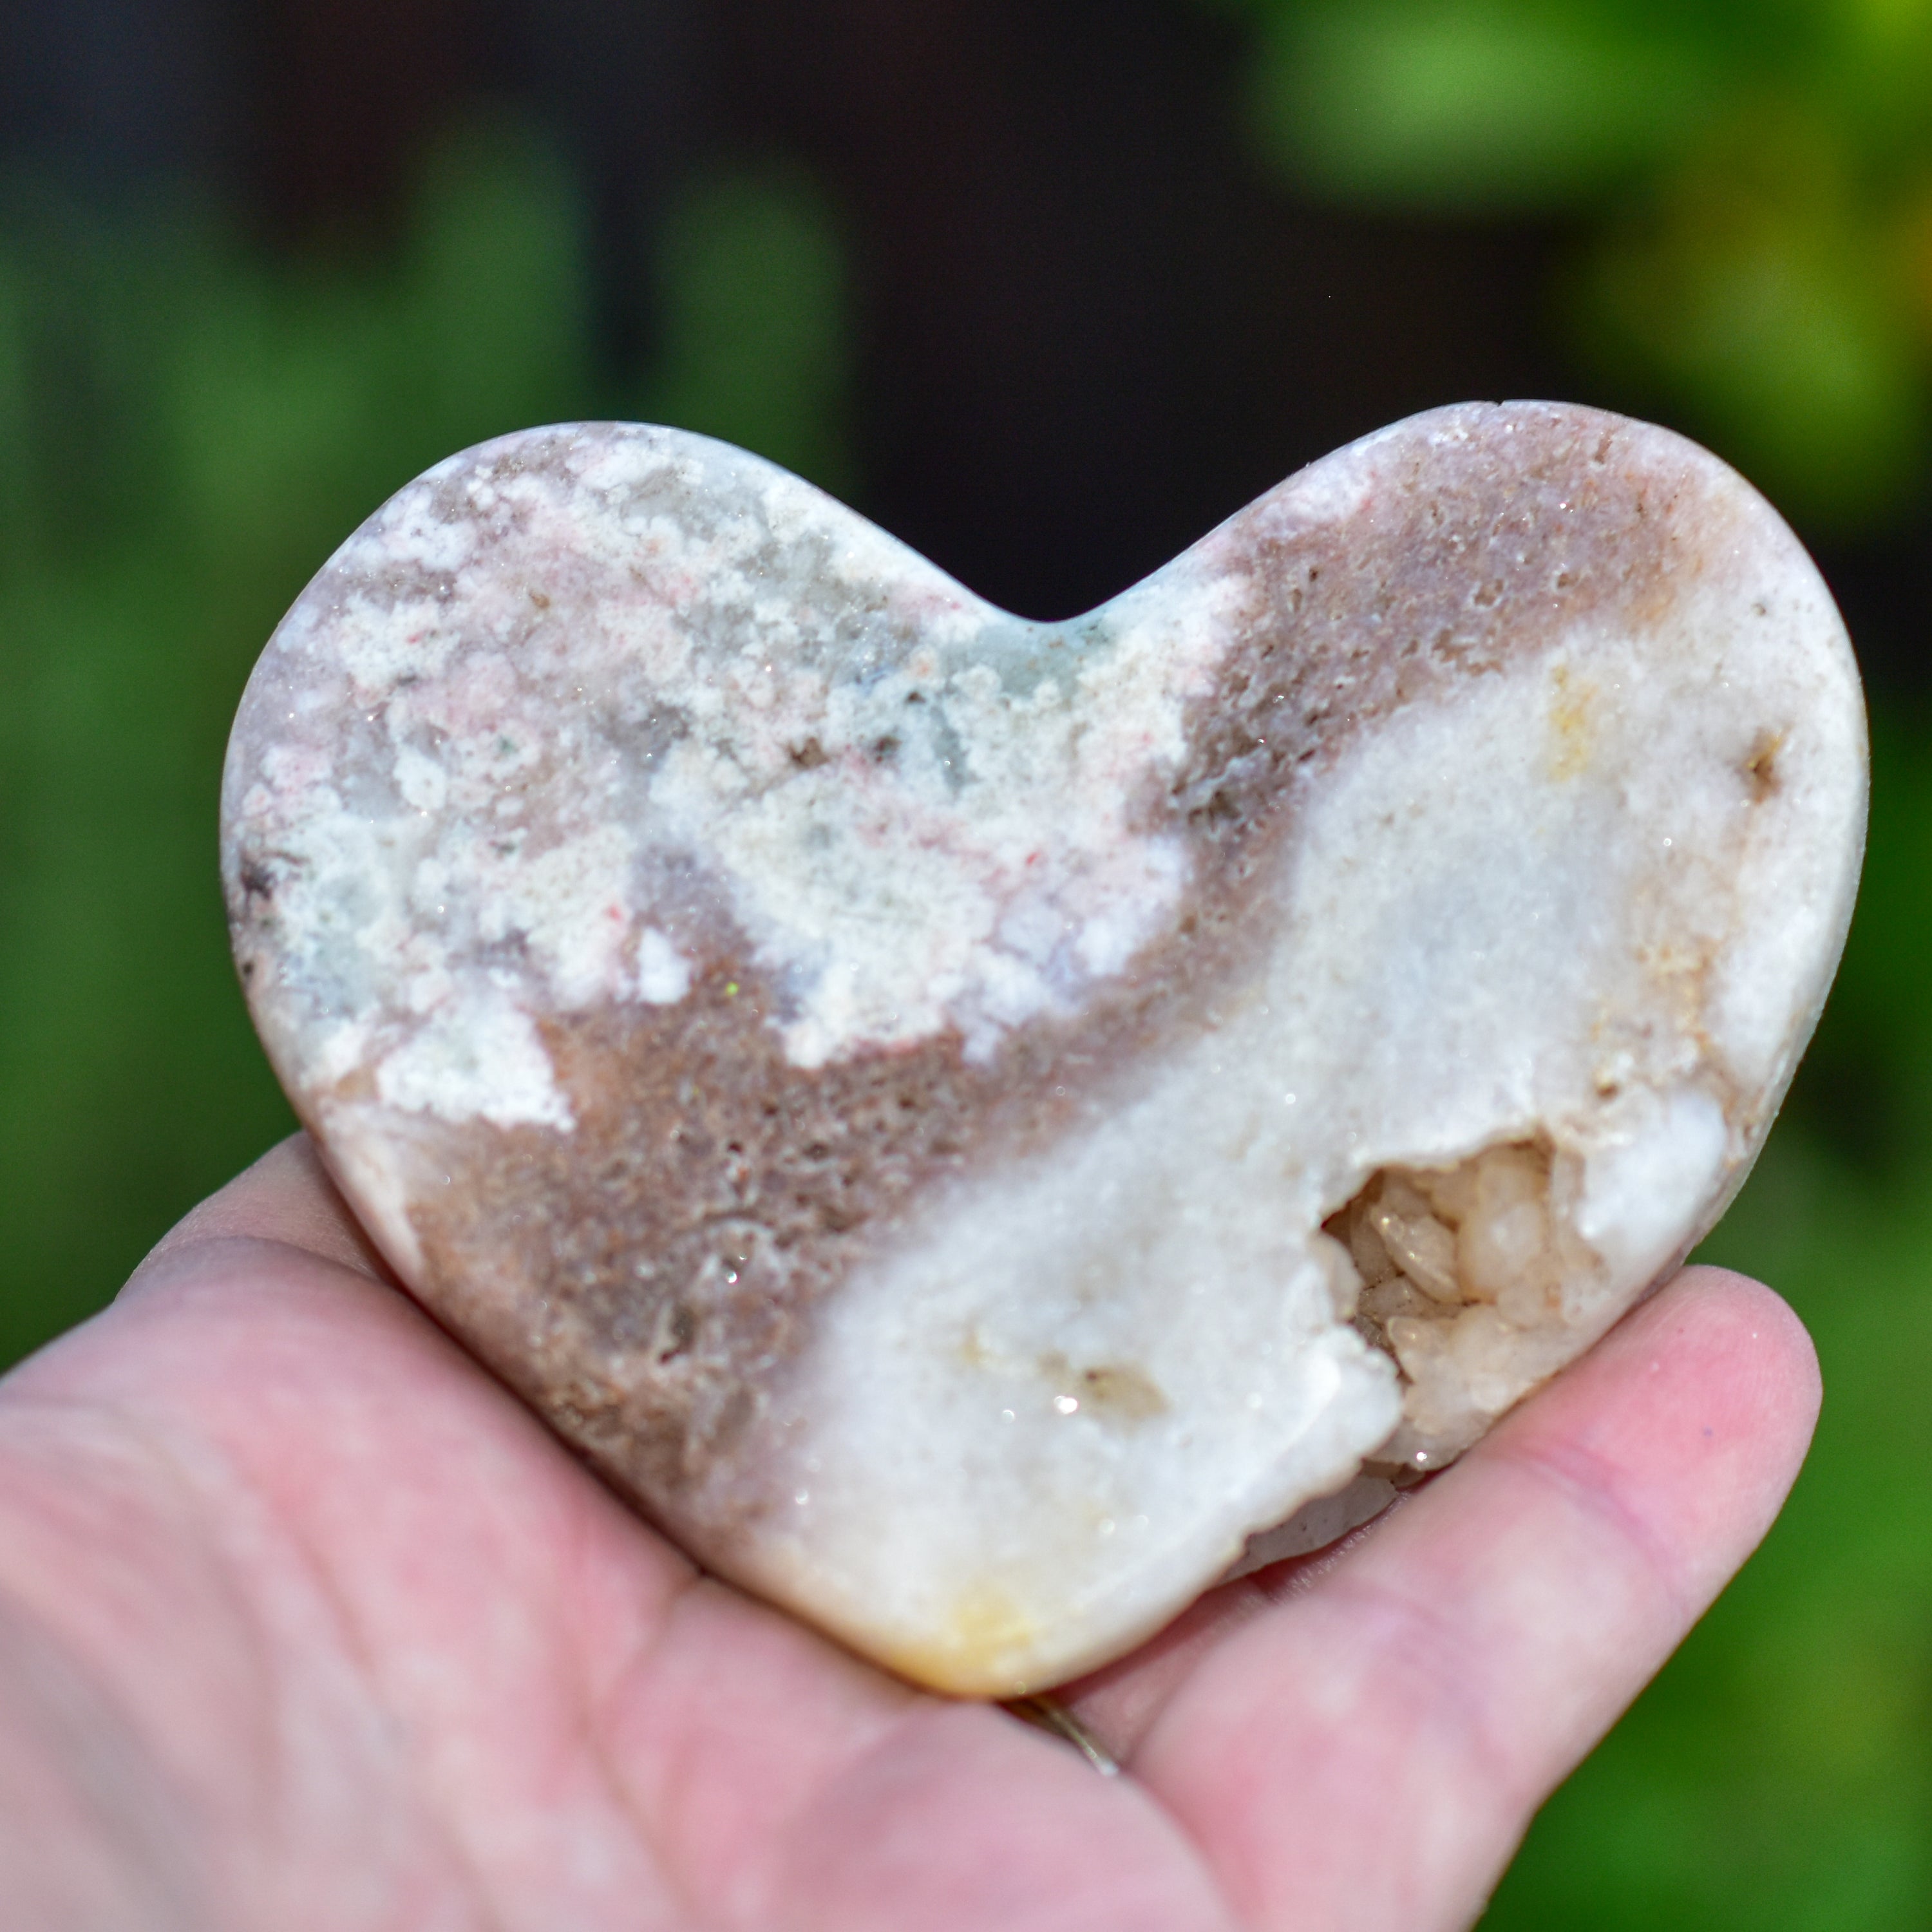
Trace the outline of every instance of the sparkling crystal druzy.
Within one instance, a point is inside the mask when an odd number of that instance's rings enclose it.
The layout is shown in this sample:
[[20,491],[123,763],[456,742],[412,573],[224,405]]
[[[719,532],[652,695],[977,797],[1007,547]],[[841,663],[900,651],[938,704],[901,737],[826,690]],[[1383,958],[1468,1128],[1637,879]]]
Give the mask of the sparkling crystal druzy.
[[529,431],[452,458],[402,491],[342,547],[278,628],[247,690],[226,773],[224,871],[241,974],[272,1061],[355,1208],[412,1292],[665,1529],[707,1564],[918,1681],[974,1694],[1037,1689],[1118,1654],[1154,1630],[1284,1519],[1333,1527],[1397,1472],[1438,1465],[1595,1338],[1714,1220],[1758,1148],[1822,1000],[1848,919],[1862,835],[1865,749],[1853,661],[1826,588],[1777,516],[1727,469],[1673,435],[1598,412],[1538,404],[1452,407],[1394,426],[1304,470],[1097,612],[1058,625],[1007,616],[808,485],[740,451],[675,430],[602,424]]

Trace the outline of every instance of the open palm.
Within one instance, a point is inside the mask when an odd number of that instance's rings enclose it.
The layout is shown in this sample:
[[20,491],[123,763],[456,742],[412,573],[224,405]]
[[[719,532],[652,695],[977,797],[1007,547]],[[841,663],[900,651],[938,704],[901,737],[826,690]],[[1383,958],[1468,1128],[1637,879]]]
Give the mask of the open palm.
[[404,1932],[1192,1932],[1257,1927],[1424,1932],[1472,1920],[1538,1804],[1614,1719],[1763,1533],[1797,1468],[1816,1410],[1815,1364],[1796,1319],[1767,1290],[1710,1270],[1686,1274],[1450,1471],[1340,1550],[1218,1591],[1145,1650],[1064,1695],[1127,1768],[1116,1778],[1004,1711],[922,1695],[702,1573],[640,1521],[389,1282],[299,1138],[279,1148],[171,1234],[112,1309],[0,1382],[0,1880],[9,1928]]

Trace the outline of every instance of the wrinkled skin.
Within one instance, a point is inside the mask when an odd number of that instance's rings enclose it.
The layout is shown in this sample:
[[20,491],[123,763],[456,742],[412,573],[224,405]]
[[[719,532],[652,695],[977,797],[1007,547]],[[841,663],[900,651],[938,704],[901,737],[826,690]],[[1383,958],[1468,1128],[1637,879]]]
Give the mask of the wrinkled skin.
[[299,1137],[277,1149],[173,1232],[111,1309],[0,1382],[0,1860],[10,1927],[298,1932],[753,1928],[758,1932],[1198,1932],[1262,1927],[1424,1932],[1472,1921],[1538,1804],[1610,1725],[1762,1535],[1796,1472],[1816,1412],[1815,1360],[1794,1316],[1765,1288],[1710,1269],[1688,1271],[1448,1472],[1339,1550],[1220,1590],[1148,1648],[1067,1695],[1128,1768],[1116,1779],[1001,1711],[921,1695],[699,1572],[625,1508],[391,1284]]

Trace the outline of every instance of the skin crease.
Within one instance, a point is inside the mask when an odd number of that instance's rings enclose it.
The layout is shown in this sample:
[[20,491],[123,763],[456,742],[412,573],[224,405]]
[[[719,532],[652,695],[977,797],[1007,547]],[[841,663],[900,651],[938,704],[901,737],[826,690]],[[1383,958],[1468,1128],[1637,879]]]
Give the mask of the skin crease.
[[299,1136],[276,1149],[166,1238],[111,1309],[0,1380],[0,1871],[11,1927],[347,1932],[746,1928],[746,1932],[1228,1932],[1229,1928],[1426,1932],[1472,1922],[1540,1802],[1609,1726],[1762,1537],[1798,1469],[1819,1404],[1815,1358],[1794,1316],[1766,1288],[1711,1269],[1688,1270],[1447,1473],[1340,1548],[1219,1591],[1149,1646],[1067,1696],[1128,1768],[1114,1780],[1000,1710],[920,1694],[700,1573],[624,1507],[393,1286]]

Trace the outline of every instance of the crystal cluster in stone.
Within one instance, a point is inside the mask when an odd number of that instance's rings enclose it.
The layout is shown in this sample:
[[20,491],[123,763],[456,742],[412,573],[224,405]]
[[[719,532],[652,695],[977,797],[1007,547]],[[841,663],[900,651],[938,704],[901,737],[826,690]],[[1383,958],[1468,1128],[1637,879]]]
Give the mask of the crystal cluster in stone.
[[1712,1222],[1755,1154],[1821,1003],[1846,928],[1863,831],[1863,717],[1851,654],[1823,584],[1776,515],[1715,460],[1668,433],[1578,408],[1457,406],[1394,426],[1302,472],[1100,610],[1060,625],[1006,615],[809,486],[742,452],[673,430],[592,424],[515,434],[449,460],[404,490],[343,546],[278,628],[246,693],[226,769],[224,867],[240,970],[270,1056],[350,1200],[413,1292],[703,1563],[926,1684],[1000,1696],[1051,1684],[1131,1647],[1287,1519],[1271,1550],[1331,1532],[1401,1472],[1442,1463],[1600,1334]]

